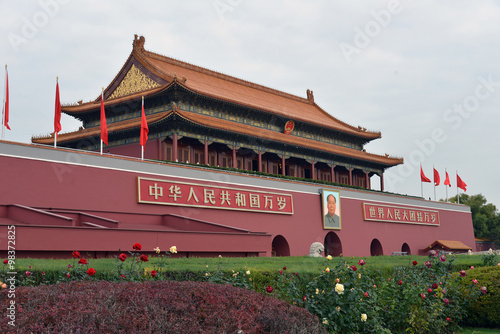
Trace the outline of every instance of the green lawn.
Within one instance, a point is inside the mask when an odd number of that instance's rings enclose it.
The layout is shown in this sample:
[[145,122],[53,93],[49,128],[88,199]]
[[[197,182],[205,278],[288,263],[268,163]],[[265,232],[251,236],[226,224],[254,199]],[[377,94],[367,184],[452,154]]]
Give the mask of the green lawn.
[[[314,258],[306,256],[298,257],[254,257],[232,258],[177,258],[171,257],[167,259],[166,270],[177,271],[189,271],[200,272],[209,270],[213,271],[219,266],[227,270],[239,270],[245,268],[250,270],[273,271],[278,270],[286,266],[289,271],[315,274],[329,266],[333,266],[340,261],[345,261],[350,265],[356,265],[361,258],[355,257],[334,257],[330,262],[325,258]],[[423,265],[428,256],[415,256],[386,256],[362,257],[366,262],[365,269],[374,268],[384,271],[397,266],[411,266],[413,261],[417,261],[419,265]],[[69,264],[73,264],[74,260],[68,257],[68,259],[16,259],[16,266],[19,272],[29,270],[34,271],[65,270]],[[472,266],[479,267],[483,264],[481,256],[477,255],[456,255],[454,265],[454,270],[466,269]],[[86,258],[94,269],[101,272],[113,270],[116,259],[92,259],[82,252],[81,256]],[[150,261],[145,264],[146,269],[153,268],[160,258],[155,255],[149,257]]]
[[498,334],[500,333],[500,329],[481,328],[464,328],[458,333],[463,334]]

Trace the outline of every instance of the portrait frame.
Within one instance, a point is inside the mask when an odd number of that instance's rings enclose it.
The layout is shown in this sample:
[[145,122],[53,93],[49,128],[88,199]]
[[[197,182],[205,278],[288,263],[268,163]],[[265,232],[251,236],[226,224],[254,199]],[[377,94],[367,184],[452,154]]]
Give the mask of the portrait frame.
[[[322,215],[323,229],[332,230],[340,230],[342,226],[341,211],[341,201],[340,192],[336,190],[330,189],[322,189],[321,195],[322,211],[321,210]],[[331,195],[335,200],[335,204],[336,208],[333,218],[329,213],[328,203],[328,199]]]

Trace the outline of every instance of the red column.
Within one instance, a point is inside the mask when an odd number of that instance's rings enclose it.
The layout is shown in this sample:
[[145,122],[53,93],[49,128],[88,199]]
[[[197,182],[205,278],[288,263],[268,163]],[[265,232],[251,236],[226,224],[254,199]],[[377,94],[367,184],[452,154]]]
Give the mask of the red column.
[[352,168],[348,168],[349,174],[349,185],[353,185],[352,170],[353,170]]
[[380,176],[380,185],[381,191],[384,191],[384,182],[383,173],[381,173]]
[[232,164],[233,168],[237,168],[236,153],[236,148],[237,147],[233,146],[232,153],[232,158],[233,162]]
[[312,172],[311,173],[311,177],[313,180],[316,179],[315,167],[315,163],[314,159],[311,163],[311,168]]
[[284,176],[286,175],[285,160],[285,156],[283,153],[282,160],[282,175]]
[[172,161],[177,162],[178,160],[178,136],[177,134],[173,134],[172,138],[173,142],[172,153]]
[[206,139],[204,142],[204,164],[207,165],[209,164],[208,149],[208,142]]
[[262,172],[262,154],[260,150],[258,152],[258,171],[261,172]]
[[334,165],[332,163],[331,168],[331,182],[336,182],[335,177]]
[[158,152],[158,158],[156,159],[160,160],[163,160],[162,155],[162,142],[160,138],[157,138]]
[[369,174],[368,176],[369,172],[367,171],[365,171],[365,188],[367,189],[371,188],[369,186]]

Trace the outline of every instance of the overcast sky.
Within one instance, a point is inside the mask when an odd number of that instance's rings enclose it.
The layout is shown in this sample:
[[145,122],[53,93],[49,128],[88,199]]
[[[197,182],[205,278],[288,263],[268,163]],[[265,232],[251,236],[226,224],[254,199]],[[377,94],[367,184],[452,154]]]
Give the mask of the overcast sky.
[[[383,137],[365,146],[368,152],[404,157],[405,164],[385,171],[385,191],[421,196],[419,163],[431,180],[433,165],[441,173],[441,185],[436,187],[437,199],[445,198],[444,169],[448,170],[453,186],[448,190],[449,197],[456,195],[456,169],[467,186],[467,194],[483,194],[488,201],[500,207],[499,179],[500,159],[500,1],[296,1],[224,0],[182,1],[101,1],[53,0],[27,1],[4,0],[0,2],[0,64],[8,64],[10,97],[10,131],[6,132],[5,139],[29,144],[32,136],[52,133],[56,79],[58,75],[62,104],[94,100],[114,78],[131,52],[134,33],[146,38],[145,49],[306,98],[306,89],[313,90],[316,103],[336,118],[353,125],[381,132]],[[69,116],[62,115],[63,132],[75,131],[81,124]],[[427,182],[423,188],[425,198],[434,198],[434,188]],[[4,91],[5,73],[1,71],[0,88]],[[372,177],[374,188],[379,188],[379,177]]]

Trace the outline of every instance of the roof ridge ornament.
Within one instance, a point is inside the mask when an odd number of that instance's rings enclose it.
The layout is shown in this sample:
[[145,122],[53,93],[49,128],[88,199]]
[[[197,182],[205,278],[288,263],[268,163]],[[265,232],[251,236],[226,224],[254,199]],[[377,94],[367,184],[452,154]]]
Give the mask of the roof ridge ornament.
[[307,100],[312,103],[314,103],[314,98],[313,91],[308,89],[307,88],[306,94],[307,92]]
[[143,52],[144,52],[145,37],[143,36],[138,37],[138,36],[136,33],[134,36],[133,47],[134,51]]

